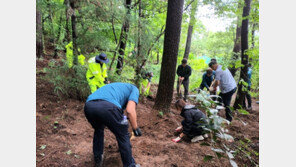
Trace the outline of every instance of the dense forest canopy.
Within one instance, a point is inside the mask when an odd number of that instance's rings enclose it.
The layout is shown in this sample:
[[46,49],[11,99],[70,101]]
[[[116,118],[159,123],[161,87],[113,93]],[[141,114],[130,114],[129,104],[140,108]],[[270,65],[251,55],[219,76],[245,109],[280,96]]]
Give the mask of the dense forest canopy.
[[[152,82],[157,84],[159,80],[161,63],[162,59],[167,12],[167,0],[90,0],[84,1],[62,0],[37,0],[37,28],[37,56],[49,55],[55,58],[66,59],[65,52],[65,47],[69,42],[74,41],[74,58],[81,54],[86,57],[86,61],[91,57],[96,55],[102,52],[106,53],[111,62],[107,64],[109,77],[111,81],[131,82],[136,84],[137,78],[143,71],[152,71],[154,75]],[[244,0],[185,0],[184,2],[177,64],[180,64],[185,52],[186,44],[188,33],[188,27],[192,26],[192,35],[188,63],[194,71],[191,79],[190,90],[197,88],[201,82],[201,76],[208,66],[207,64],[210,58],[216,58],[218,62],[230,68],[236,68],[235,78],[239,82],[239,71],[242,66],[241,61],[240,50],[235,53],[234,48],[236,41],[238,41],[237,29],[241,26],[243,20],[242,16],[244,4]],[[257,92],[259,84],[258,80],[259,74],[259,4],[258,0],[252,0],[250,14],[247,18],[249,22],[248,40],[249,46],[247,53],[253,68],[252,83],[252,91]],[[259,93],[253,93],[256,97]],[[211,27],[216,26],[216,30]],[[66,91],[60,90],[61,93]]]

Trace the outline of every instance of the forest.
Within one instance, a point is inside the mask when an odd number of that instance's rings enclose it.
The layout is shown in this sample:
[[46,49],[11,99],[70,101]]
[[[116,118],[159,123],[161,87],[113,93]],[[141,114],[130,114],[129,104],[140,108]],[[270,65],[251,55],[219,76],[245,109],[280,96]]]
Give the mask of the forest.
[[[130,140],[135,161],[143,166],[191,167],[196,166],[259,166],[259,0],[84,0],[36,0],[36,144],[36,158],[37,166],[94,166],[92,150],[93,130],[84,114],[84,105],[89,95],[94,93],[86,76],[91,66],[91,60],[103,54],[109,61],[106,65],[106,85],[118,82],[134,84],[140,91],[140,95],[137,111],[138,126],[142,131],[142,136],[136,138],[132,135]],[[175,128],[181,125],[182,118],[179,111],[174,107],[174,103],[178,100],[179,92],[183,92],[186,87],[176,88],[179,81],[177,73],[177,67],[182,64],[183,59],[188,59],[187,63],[192,69],[189,82],[187,103],[193,105],[204,113],[207,117],[209,124],[206,129],[210,137],[198,142],[192,142],[185,140],[175,144],[171,139],[177,137],[174,133]],[[217,102],[209,97],[211,90],[198,90],[203,82],[203,77],[207,72],[213,59],[222,66],[222,70],[229,70],[237,85],[237,89],[232,97],[230,109],[234,115],[231,122],[224,119],[224,109],[217,109]],[[111,167],[123,166],[115,137],[110,130],[105,130],[104,159],[104,166]],[[147,73],[153,73],[149,82],[149,95],[141,92],[148,90],[142,87]],[[247,94],[251,97],[252,106],[246,108]],[[249,66],[252,70],[252,74],[249,78]],[[129,132],[134,131],[129,126]]]

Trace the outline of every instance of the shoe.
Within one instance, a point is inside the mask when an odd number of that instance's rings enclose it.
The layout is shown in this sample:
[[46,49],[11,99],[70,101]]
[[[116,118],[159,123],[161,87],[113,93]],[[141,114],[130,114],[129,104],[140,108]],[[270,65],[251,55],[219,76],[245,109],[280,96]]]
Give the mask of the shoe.
[[171,140],[175,143],[177,143],[181,141],[181,138],[179,137],[176,138]]
[[140,164],[136,164],[135,167],[141,167],[141,165]]
[[228,120],[230,123],[232,121],[232,117],[227,117],[226,120]]
[[204,138],[201,134],[200,136],[196,136],[190,140],[192,141],[190,142],[194,143],[205,139]]
[[208,138],[208,134],[204,134],[203,136],[204,138]]
[[103,163],[104,156],[102,153],[101,157],[96,157],[94,158],[95,162],[95,167],[102,167]]
[[95,162],[95,167],[102,167],[103,161],[99,161],[101,162]]
[[182,130],[182,126],[178,127],[174,130],[177,132],[181,132]]

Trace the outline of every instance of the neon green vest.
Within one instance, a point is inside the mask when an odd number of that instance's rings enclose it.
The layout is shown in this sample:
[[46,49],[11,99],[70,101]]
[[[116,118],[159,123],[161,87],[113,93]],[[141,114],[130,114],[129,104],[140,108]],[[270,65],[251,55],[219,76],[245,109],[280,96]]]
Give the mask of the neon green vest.
[[87,80],[91,88],[92,93],[93,92],[97,89],[93,87],[95,86],[99,88],[105,85],[104,82],[106,77],[107,79],[107,68],[105,63],[104,62],[101,69],[101,67],[100,63],[96,63],[95,61],[95,57],[93,57],[89,59],[88,64],[89,62],[88,69],[86,75]]
[[70,69],[73,65],[73,59],[74,61],[73,52],[73,42],[71,42],[65,46],[66,48],[66,52],[67,64]]

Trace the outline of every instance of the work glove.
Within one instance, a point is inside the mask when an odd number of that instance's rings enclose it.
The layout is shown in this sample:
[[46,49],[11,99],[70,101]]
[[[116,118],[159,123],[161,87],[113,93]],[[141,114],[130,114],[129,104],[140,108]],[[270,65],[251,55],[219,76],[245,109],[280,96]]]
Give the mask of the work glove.
[[135,128],[137,129],[133,129],[134,135],[137,137],[142,135],[142,133],[140,129],[141,128]]

